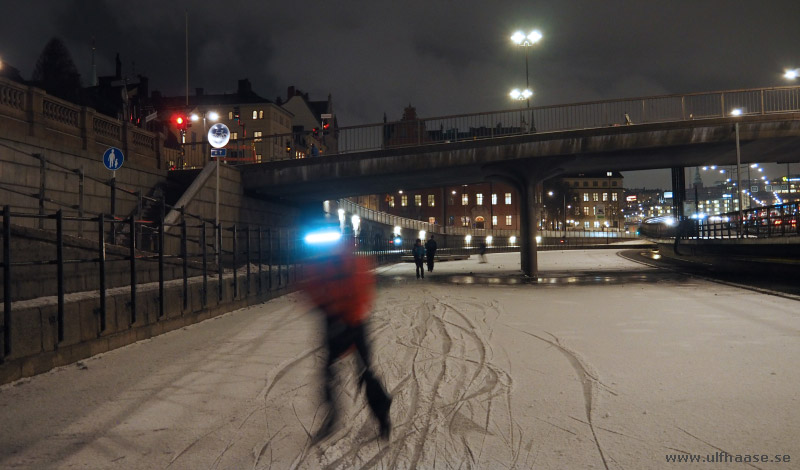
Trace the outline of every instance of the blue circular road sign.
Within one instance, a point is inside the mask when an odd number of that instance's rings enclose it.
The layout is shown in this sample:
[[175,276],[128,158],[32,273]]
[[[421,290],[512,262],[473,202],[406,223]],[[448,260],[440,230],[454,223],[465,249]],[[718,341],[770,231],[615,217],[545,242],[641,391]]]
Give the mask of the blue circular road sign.
[[103,156],[103,162],[106,168],[110,170],[115,171],[119,169],[122,165],[124,161],[124,156],[121,150],[115,147],[111,147],[106,150]]

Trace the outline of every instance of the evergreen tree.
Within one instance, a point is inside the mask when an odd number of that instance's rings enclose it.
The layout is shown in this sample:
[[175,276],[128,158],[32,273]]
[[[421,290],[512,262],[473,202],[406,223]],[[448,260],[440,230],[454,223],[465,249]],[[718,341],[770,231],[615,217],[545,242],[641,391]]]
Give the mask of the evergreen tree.
[[54,37],[46,44],[37,61],[32,80],[36,85],[44,89],[49,94],[79,104],[81,95],[81,86],[80,75],[67,48],[59,38]]

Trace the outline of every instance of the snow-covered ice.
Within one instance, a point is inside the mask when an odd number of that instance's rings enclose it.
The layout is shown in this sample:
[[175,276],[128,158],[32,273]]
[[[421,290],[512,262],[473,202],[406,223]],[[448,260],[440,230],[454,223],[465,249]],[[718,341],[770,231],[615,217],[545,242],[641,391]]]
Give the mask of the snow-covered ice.
[[[388,442],[377,439],[378,427],[357,390],[351,360],[340,362],[339,402],[344,414],[340,429],[321,446],[309,446],[309,435],[322,423],[321,390],[322,349],[319,319],[299,294],[291,294],[0,388],[0,468],[183,469],[305,468],[646,469],[675,468],[798,468],[800,464],[800,302],[642,265],[619,256],[619,250],[539,252],[540,279],[527,283],[519,273],[519,253],[493,254],[486,265],[475,259],[441,263],[423,280],[416,280],[412,263],[379,268],[379,290],[370,326],[374,366],[393,396],[393,434]],[[668,463],[667,454],[712,456],[722,453],[791,456],[789,463]]]

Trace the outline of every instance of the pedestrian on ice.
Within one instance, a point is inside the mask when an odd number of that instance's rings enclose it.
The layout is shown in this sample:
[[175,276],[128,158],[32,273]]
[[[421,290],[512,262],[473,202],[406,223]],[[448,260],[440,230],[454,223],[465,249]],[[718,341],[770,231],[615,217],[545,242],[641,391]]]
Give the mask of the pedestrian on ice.
[[417,238],[413,247],[412,252],[413,256],[416,267],[416,276],[419,280],[419,277],[424,278],[424,265],[426,252],[425,248],[422,244],[421,239]]
[[434,267],[435,255],[437,248],[437,243],[434,239],[433,233],[430,238],[425,245],[428,271],[432,272]]
[[485,241],[482,241],[479,246],[479,249],[480,263],[487,263],[486,253],[487,249],[487,245]]
[[333,393],[334,375],[333,365],[340,358],[355,350],[358,360],[359,378],[356,382],[359,390],[363,384],[366,389],[366,398],[370,409],[378,421],[381,438],[388,438],[391,430],[389,413],[392,400],[374,373],[371,363],[370,348],[366,336],[366,326],[375,287],[375,281],[369,259],[357,256],[341,241],[338,226],[312,232],[306,238],[306,247],[309,253],[307,277],[303,284],[303,289],[313,303],[324,316],[325,324],[325,343],[327,351],[327,358],[324,370],[324,399],[329,412],[312,440],[315,444],[331,434],[338,420],[338,413]]

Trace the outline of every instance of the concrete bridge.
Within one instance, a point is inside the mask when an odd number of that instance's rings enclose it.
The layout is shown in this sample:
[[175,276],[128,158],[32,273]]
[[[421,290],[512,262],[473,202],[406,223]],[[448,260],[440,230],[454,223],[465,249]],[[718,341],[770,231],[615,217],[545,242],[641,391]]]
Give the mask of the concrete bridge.
[[800,87],[774,88],[616,100],[379,124],[339,129],[336,138],[336,153],[314,158],[272,161],[243,167],[242,179],[246,192],[263,198],[293,201],[300,203],[397,190],[472,183],[493,180],[509,183],[519,191],[521,203],[521,226],[522,270],[529,275],[536,274],[536,208],[541,199],[540,183],[547,178],[578,172],[619,171],[672,168],[675,173],[687,166],[735,164],[737,160],[737,124],[741,163],[762,162],[795,162],[800,144]]

